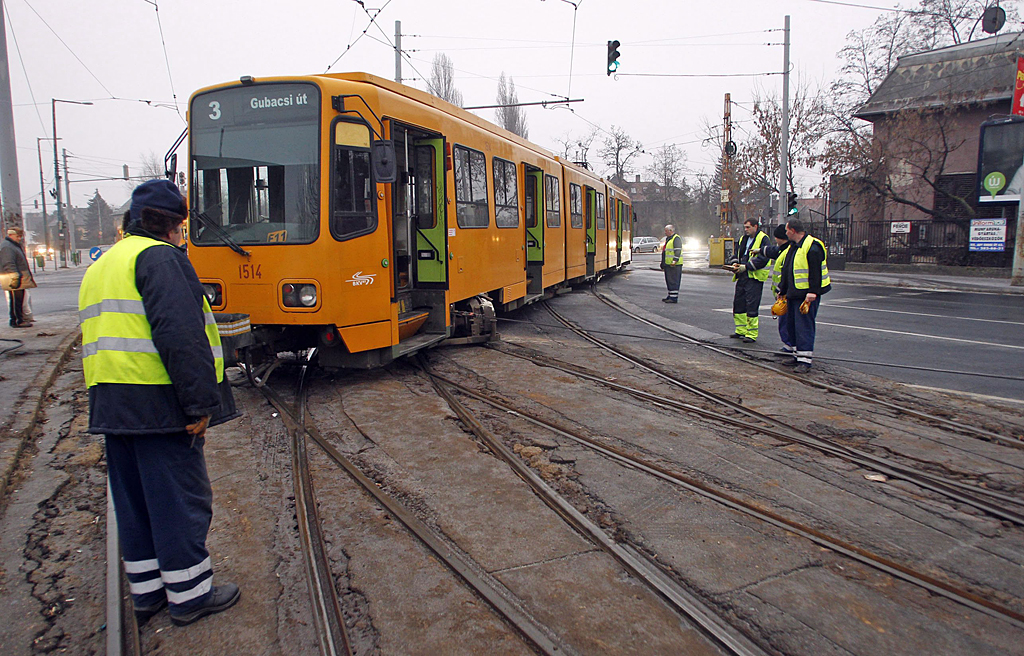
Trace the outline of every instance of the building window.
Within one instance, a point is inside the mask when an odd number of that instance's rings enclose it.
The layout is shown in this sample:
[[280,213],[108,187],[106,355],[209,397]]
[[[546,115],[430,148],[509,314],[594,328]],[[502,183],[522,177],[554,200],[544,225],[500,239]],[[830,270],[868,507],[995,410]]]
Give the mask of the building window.
[[497,228],[515,228],[519,226],[517,171],[514,163],[498,158],[492,158],[492,172],[494,184],[495,210],[495,220]]
[[457,223],[460,228],[484,228],[489,226],[489,211],[487,190],[485,157],[484,153],[461,146],[455,146],[454,160],[456,195],[456,209]]
[[560,188],[559,179],[554,176],[549,175],[545,175],[544,188],[545,186],[544,194],[546,222],[547,227],[552,228],[560,228]]
[[580,185],[574,183],[570,183],[570,227],[574,229],[583,229],[583,214],[582,191]]

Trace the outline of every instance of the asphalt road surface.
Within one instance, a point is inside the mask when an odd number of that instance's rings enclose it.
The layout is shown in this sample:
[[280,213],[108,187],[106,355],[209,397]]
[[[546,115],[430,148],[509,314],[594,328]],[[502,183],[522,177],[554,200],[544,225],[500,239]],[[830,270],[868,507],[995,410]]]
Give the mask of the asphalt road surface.
[[[814,353],[820,363],[829,364],[824,358],[840,358],[861,361],[833,363],[914,385],[999,397],[1024,401],[1023,381],[986,377],[993,375],[1024,377],[1024,296],[942,291],[913,291],[891,287],[844,284],[837,281],[822,301],[817,318],[817,332]],[[645,255],[637,257],[630,271],[603,283],[618,295],[659,315],[717,334],[721,343],[740,346],[727,336],[733,332],[732,305],[734,286],[729,275],[700,275],[683,273],[678,306],[661,303],[666,291],[662,272],[649,268],[658,266],[656,257]],[[767,282],[760,313],[760,337],[750,348],[776,350],[781,347],[776,320],[770,316],[771,295]],[[953,374],[893,367],[888,364],[977,373],[982,375]]]

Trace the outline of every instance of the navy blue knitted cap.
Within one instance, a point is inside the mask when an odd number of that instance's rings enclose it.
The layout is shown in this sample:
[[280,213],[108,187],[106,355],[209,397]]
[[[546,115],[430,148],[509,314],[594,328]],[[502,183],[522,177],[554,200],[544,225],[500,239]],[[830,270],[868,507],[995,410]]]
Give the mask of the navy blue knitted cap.
[[141,211],[146,208],[163,211],[180,216],[185,216],[187,212],[185,200],[172,182],[166,179],[155,179],[144,182],[135,188],[132,194],[132,200],[129,211],[131,221],[136,221],[141,218]]
[[786,232],[786,228],[785,225],[780,225],[775,228],[774,233],[774,237],[778,239],[788,239]]

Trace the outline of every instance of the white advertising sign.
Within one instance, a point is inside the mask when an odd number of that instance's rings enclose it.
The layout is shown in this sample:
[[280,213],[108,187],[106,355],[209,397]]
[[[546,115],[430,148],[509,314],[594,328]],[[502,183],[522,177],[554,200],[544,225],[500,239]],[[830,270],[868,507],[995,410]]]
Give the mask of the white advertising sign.
[[991,251],[999,252],[1005,250],[1006,232],[1006,219],[973,219],[970,226],[969,251],[978,251],[982,252]]
[[895,221],[890,224],[891,234],[909,234],[911,231],[911,221]]

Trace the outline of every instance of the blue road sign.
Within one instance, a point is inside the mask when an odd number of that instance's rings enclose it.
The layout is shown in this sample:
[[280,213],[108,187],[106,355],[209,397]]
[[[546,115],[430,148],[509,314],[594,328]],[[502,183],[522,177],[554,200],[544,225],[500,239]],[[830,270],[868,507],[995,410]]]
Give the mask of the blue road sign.
[[102,250],[99,246],[90,248],[89,255],[90,259],[93,261],[97,261],[102,254]]

